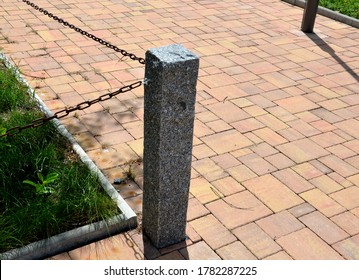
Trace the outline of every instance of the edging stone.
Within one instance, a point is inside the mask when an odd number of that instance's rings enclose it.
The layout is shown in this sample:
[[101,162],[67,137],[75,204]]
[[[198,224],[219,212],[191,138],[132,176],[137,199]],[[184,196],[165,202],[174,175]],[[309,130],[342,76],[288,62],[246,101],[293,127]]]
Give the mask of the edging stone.
[[[137,216],[135,213],[90,158],[65,127],[58,119],[53,119],[52,122],[60,134],[66,138],[71,143],[73,150],[77,153],[81,160],[90,170],[94,174],[98,177],[107,194],[116,202],[121,214],[106,220],[107,221],[101,221],[80,227],[27,245],[23,247],[14,249],[0,254],[0,259],[44,259],[85,245],[124,231],[137,227]],[[15,73],[19,81],[27,86],[29,94],[34,97],[38,104],[41,111],[48,117],[53,115],[53,114],[30,86],[26,79],[22,76],[8,57],[4,54],[0,52],[0,57],[5,63],[7,67],[15,69]]]

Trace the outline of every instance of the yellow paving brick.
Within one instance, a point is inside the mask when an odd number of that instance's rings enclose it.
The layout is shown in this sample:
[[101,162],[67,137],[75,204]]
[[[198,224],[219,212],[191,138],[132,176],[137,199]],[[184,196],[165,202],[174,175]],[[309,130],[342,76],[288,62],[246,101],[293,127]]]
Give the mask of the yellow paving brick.
[[321,212],[328,217],[332,217],[333,216],[341,213],[345,211],[346,209],[330,197],[318,189],[314,189],[303,193],[299,195],[309,203]]
[[255,255],[260,259],[268,256],[278,252],[281,250],[281,247],[267,234],[257,225],[255,223],[251,223],[235,229],[234,228],[233,232],[240,241]]
[[263,176],[255,178],[249,180],[244,182],[243,185],[271,209],[272,211],[277,212],[293,207],[300,204],[304,202],[302,199],[286,186],[273,176],[269,174]]
[[219,199],[222,195],[219,191],[210,184],[206,179],[200,177],[192,180],[190,186],[190,193],[194,196],[203,204]]
[[300,260],[338,260],[343,259],[339,254],[326,243],[311,231],[309,229],[305,228],[298,231],[292,233],[288,235],[282,237],[277,240],[277,243],[291,256],[295,259]]
[[247,191],[243,191],[238,193],[216,201],[207,204],[206,206],[217,219],[221,221],[228,229],[233,229],[237,227],[248,223],[269,215],[273,212],[260,201],[254,195]]
[[205,143],[213,150],[218,154],[221,154],[237,150],[252,145],[252,142],[247,138],[235,130],[231,130],[227,131],[218,133],[208,136],[202,138],[202,141]]
[[[208,215],[192,221],[191,220],[190,224],[194,229],[212,249],[215,250],[221,247],[236,241],[236,239],[234,235],[220,223],[220,221],[216,219],[213,215]],[[217,230],[213,231],[214,227]]]

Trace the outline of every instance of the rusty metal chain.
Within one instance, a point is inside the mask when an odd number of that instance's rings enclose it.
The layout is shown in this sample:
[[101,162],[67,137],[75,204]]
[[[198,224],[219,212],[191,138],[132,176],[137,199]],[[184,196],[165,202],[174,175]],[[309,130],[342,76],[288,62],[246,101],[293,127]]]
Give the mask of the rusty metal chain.
[[82,102],[74,106],[61,110],[57,112],[53,115],[49,117],[44,117],[34,120],[29,124],[22,126],[18,126],[8,129],[5,134],[0,135],[0,139],[3,137],[16,135],[24,130],[41,126],[53,119],[59,119],[63,118],[67,116],[72,112],[88,108],[94,104],[110,99],[118,94],[130,91],[140,86],[144,83],[142,81],[138,81],[129,85],[122,87],[116,91],[110,93],[104,94],[95,99],[87,101]]
[[140,57],[137,57],[135,54],[127,52],[126,50],[122,49],[86,31],[81,29],[59,17],[48,11],[47,10],[40,7],[32,2],[28,0],[22,0],[22,1],[36,10],[67,27],[74,30],[79,33],[115,51],[121,53],[122,56],[128,57],[133,60],[137,61],[141,64],[145,64],[145,59]]

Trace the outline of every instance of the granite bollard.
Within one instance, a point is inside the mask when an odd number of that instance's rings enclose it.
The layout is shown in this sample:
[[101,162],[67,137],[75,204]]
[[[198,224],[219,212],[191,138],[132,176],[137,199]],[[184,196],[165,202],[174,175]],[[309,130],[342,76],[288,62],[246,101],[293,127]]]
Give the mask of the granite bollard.
[[144,155],[143,159],[144,169],[143,213],[143,231],[157,248],[162,248],[186,240],[186,220],[191,170],[193,131],[196,96],[196,85],[198,76],[199,58],[194,54],[180,45],[172,45],[151,49],[146,52],[144,110]]

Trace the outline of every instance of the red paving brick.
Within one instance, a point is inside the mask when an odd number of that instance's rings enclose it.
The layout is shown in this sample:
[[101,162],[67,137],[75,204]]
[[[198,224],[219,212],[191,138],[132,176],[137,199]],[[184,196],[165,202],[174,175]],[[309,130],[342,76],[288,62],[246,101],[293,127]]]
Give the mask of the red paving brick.
[[255,260],[257,259],[240,241],[236,241],[217,250],[216,253],[224,260]]
[[346,259],[353,260],[358,260],[359,258],[359,235],[357,235],[337,243],[332,246]]
[[293,192],[287,187],[274,177],[268,174],[257,178],[251,179],[242,184],[257,197],[267,205],[272,211],[277,212],[293,207],[300,204],[304,202],[300,197]]
[[237,237],[257,258],[261,259],[268,256],[278,252],[281,250],[281,247],[268,235],[258,226],[254,223],[250,223],[250,224],[234,229],[233,232]]
[[296,162],[296,163],[300,163],[319,158],[321,157],[330,154],[326,150],[321,147],[311,140],[306,138],[306,139],[297,140],[289,143],[286,143],[277,147],[278,149],[292,160]]
[[298,231],[292,233],[288,235],[282,237],[277,240],[278,244],[294,259],[301,260],[339,260],[343,258],[340,255],[326,243],[311,231],[305,228]]
[[305,226],[301,222],[297,220],[295,216],[293,216],[290,212],[286,211],[281,212],[277,213],[256,221],[256,224],[270,236],[275,240],[282,236],[289,234],[303,228]]
[[290,168],[286,168],[272,174],[275,176],[275,177],[296,193],[301,193],[303,192],[314,188],[314,186],[302,177],[292,169]]
[[[232,233],[221,224],[219,220],[218,220],[212,215],[208,215],[192,221],[191,220],[190,224],[193,228],[203,239],[213,250],[215,250],[226,245],[235,241],[236,239]],[[217,229],[214,231],[213,229]]]
[[318,211],[316,211],[301,217],[299,220],[305,224],[309,228],[321,238],[329,244],[331,245],[350,236],[334,223]]
[[338,203],[329,196],[324,193],[318,189],[314,189],[303,193],[299,195],[314,207],[320,211],[322,213],[328,217],[330,217],[341,213],[345,211],[345,208]]
[[351,187],[343,190],[341,190],[330,195],[332,198],[345,207],[349,210],[353,209],[359,206],[359,187],[355,186]]
[[[354,28],[324,17],[317,17],[315,33],[321,38],[320,46],[300,31],[298,26],[303,10],[277,0],[268,4],[266,0],[245,2],[241,1],[194,2],[183,5],[177,1],[150,1],[145,5],[139,1],[116,2],[107,0],[85,4],[77,0],[61,16],[84,29],[142,57],[149,48],[176,43],[180,43],[200,55],[200,64],[195,121],[193,159],[188,212],[187,241],[161,250],[154,248],[139,230],[116,236],[52,258],[57,259],[250,259],[334,259],[339,258],[358,259],[359,195],[359,115],[358,82],[352,74],[358,72],[357,38]],[[128,82],[143,78],[144,67],[45,17],[23,4],[15,5],[9,0],[4,0],[1,9],[1,50],[13,59],[50,110],[56,111],[117,89]],[[122,174],[129,162],[143,157],[143,88],[139,88],[67,117],[61,121],[111,181]],[[136,183],[132,182],[117,188],[134,212],[142,212],[143,166],[136,166]],[[59,4],[51,4],[51,9],[59,11]],[[334,49],[336,54],[327,52],[323,49]]]
[[258,199],[254,195],[247,191],[243,191],[233,195],[220,200],[213,202],[207,204],[206,206],[217,218],[219,220],[229,229],[233,229],[237,227],[248,223],[269,215],[273,213]]

